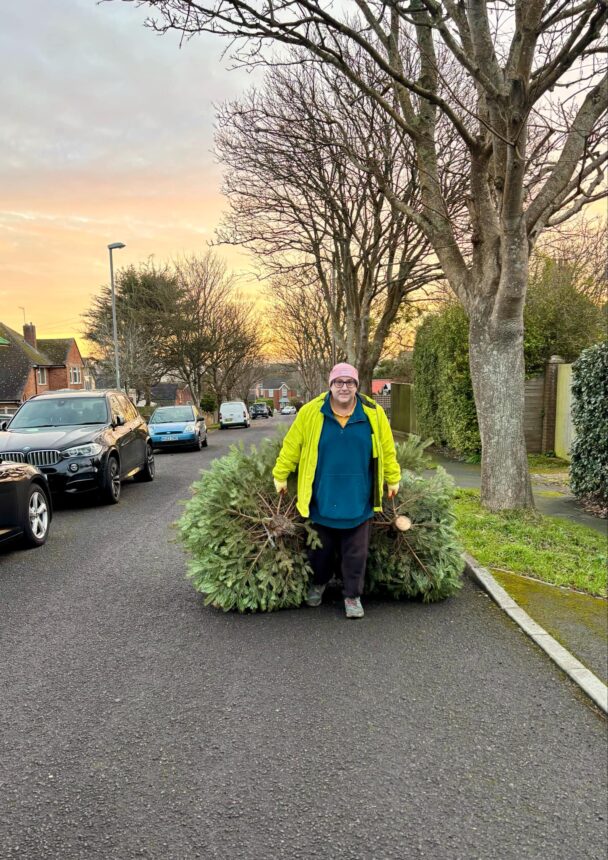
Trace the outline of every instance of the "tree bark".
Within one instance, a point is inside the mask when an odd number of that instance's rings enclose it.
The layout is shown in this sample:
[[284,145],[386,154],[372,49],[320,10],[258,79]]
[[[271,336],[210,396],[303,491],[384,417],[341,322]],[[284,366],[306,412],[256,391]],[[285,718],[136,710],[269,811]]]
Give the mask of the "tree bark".
[[534,504],[528,468],[526,446],[524,435],[524,391],[523,310],[521,316],[521,326],[512,320],[492,321],[487,314],[473,311],[470,315],[469,338],[469,361],[482,445],[481,480],[481,499],[483,506],[492,511],[521,508],[533,508]]

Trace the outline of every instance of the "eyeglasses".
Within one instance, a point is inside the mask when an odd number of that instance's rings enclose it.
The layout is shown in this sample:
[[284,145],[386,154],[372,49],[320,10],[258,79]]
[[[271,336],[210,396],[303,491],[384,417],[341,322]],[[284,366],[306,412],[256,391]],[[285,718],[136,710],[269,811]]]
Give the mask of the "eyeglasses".
[[355,388],[357,384],[354,380],[342,381],[344,380],[334,380],[332,384],[337,388]]

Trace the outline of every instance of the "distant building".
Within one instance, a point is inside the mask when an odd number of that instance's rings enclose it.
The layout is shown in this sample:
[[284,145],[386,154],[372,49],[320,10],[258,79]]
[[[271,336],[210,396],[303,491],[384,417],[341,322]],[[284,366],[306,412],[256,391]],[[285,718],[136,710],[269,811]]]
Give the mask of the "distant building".
[[372,382],[372,386],[371,390],[373,399],[385,410],[389,418],[391,414],[391,385],[393,380],[389,379],[374,379]]
[[0,322],[0,410],[13,415],[23,402],[36,394],[59,389],[83,389],[85,376],[83,359],[74,338],[58,339],[37,339],[35,326],[30,323],[23,326],[23,336],[14,331],[4,324]]
[[251,391],[252,399],[268,399],[272,400],[274,404],[274,408],[278,410],[284,406],[289,405],[291,400],[297,398],[297,392],[294,388],[290,387],[289,383],[285,382],[279,378],[268,378],[256,384]]
[[189,388],[185,385],[171,382],[162,382],[150,387],[151,402],[155,405],[182,405],[188,403],[192,403],[193,401]]
[[378,395],[376,394],[386,395],[390,395],[391,391],[391,386],[392,380],[388,379],[373,379],[372,382],[372,395]]

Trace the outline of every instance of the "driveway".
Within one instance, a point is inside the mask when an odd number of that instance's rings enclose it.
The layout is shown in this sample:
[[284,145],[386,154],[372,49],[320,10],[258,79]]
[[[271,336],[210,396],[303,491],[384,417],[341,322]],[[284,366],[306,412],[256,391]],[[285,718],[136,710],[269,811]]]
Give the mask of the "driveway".
[[58,510],[48,545],[32,552],[0,552],[0,853],[3,858],[126,860],[130,858],[252,860],[383,860],[387,858],[544,858],[606,858],[606,722],[574,685],[469,581],[459,597],[438,605],[369,603],[363,622],[346,622],[337,599],[319,608],[243,617],[207,609],[184,577],[185,561],[171,526],[198,470],[238,439],[256,440],[292,418],[276,416],[249,429],[211,433],[208,450],[159,455],[155,483],[126,485],[120,505],[112,508],[74,502]]

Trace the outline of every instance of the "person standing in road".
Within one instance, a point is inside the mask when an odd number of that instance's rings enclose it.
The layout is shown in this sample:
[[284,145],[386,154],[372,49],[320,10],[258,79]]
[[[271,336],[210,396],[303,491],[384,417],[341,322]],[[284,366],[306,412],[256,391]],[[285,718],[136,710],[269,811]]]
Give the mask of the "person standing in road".
[[340,554],[346,618],[363,618],[364,611],[361,603],[373,512],[382,509],[382,492],[386,480],[389,499],[398,492],[401,475],[391,429],[385,411],[374,400],[358,392],[359,378],[357,369],[348,363],[338,363],[329,374],[329,389],[302,407],[286,436],[273,470],[275,487],[278,493],[286,492],[288,475],[297,469],[297,508],[303,517],[310,518],[321,540],[321,546],[308,552],[313,578],[306,597],[308,606],[320,606],[325,588],[333,573],[332,562],[336,553]]

